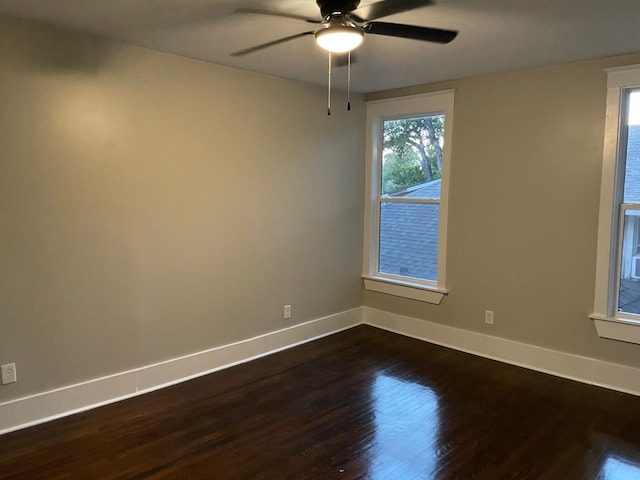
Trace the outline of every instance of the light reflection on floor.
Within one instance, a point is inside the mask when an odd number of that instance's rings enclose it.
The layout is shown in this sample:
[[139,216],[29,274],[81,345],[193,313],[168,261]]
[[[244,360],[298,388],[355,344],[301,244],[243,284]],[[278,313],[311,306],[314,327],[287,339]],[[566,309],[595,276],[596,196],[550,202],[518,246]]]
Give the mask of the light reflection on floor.
[[437,462],[436,458],[438,427],[438,399],[436,394],[429,388],[419,384],[401,380],[384,374],[379,374],[374,381],[372,392],[375,416],[374,424],[375,430],[372,460],[367,477],[372,480],[400,479],[404,480],[433,478]]
[[600,474],[597,478],[599,480],[640,480],[640,464],[631,462],[614,456],[607,458],[604,464]]

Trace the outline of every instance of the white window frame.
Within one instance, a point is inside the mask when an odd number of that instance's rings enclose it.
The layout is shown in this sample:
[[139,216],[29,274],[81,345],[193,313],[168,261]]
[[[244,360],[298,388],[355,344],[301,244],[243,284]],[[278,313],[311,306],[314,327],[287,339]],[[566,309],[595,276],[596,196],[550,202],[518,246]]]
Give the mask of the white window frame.
[[594,321],[597,332],[600,337],[640,344],[640,316],[617,312],[619,277],[621,257],[622,237],[620,233],[624,219],[624,210],[638,208],[623,203],[624,173],[625,159],[622,154],[626,149],[626,136],[622,129],[621,117],[627,113],[623,109],[626,89],[640,88],[640,64],[624,67],[605,69],[608,76],[606,120],[601,183],[595,292],[593,314],[589,316]]
[[[448,203],[453,127],[454,90],[445,90],[431,93],[384,100],[367,102],[365,190],[364,242],[363,255],[363,276],[365,289],[440,305],[443,295],[448,293],[446,286],[446,263]],[[421,117],[445,114],[444,140],[442,156],[441,189],[439,205],[438,268],[437,281],[433,282],[395,275],[381,273],[378,269],[379,254],[379,220],[380,216],[379,203],[381,183],[382,129],[384,120]]]

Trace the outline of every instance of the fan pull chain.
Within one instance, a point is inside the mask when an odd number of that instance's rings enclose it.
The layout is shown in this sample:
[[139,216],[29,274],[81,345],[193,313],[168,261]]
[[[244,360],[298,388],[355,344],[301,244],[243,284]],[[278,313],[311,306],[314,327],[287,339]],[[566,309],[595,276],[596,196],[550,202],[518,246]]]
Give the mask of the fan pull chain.
[[347,102],[347,110],[350,111],[351,109],[350,99],[351,81],[351,51],[349,51],[348,54],[348,77]]
[[333,53],[329,52],[328,73],[328,115],[331,115],[331,85],[332,65],[332,54]]

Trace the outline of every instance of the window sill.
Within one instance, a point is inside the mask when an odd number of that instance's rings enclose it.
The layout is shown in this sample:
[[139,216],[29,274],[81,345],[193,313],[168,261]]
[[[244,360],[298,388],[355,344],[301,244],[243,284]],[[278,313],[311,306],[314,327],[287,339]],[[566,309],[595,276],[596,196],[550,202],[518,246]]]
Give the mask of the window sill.
[[597,332],[600,337],[637,344],[640,344],[640,322],[628,319],[622,319],[595,314],[590,315],[590,317],[594,322]]
[[398,281],[367,276],[363,276],[365,288],[368,290],[406,298],[438,305],[440,304],[444,295],[448,294],[447,290],[434,288],[415,283]]

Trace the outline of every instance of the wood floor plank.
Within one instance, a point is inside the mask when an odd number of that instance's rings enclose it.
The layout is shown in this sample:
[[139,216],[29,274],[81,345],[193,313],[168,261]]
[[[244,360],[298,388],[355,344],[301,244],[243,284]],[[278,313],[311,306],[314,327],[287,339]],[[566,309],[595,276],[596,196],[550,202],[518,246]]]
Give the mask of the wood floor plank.
[[439,347],[366,326],[360,326],[314,342],[165,389],[0,437],[0,479],[14,480],[101,479],[259,479],[322,479],[363,480],[462,479],[640,480],[640,398],[558,378]]

